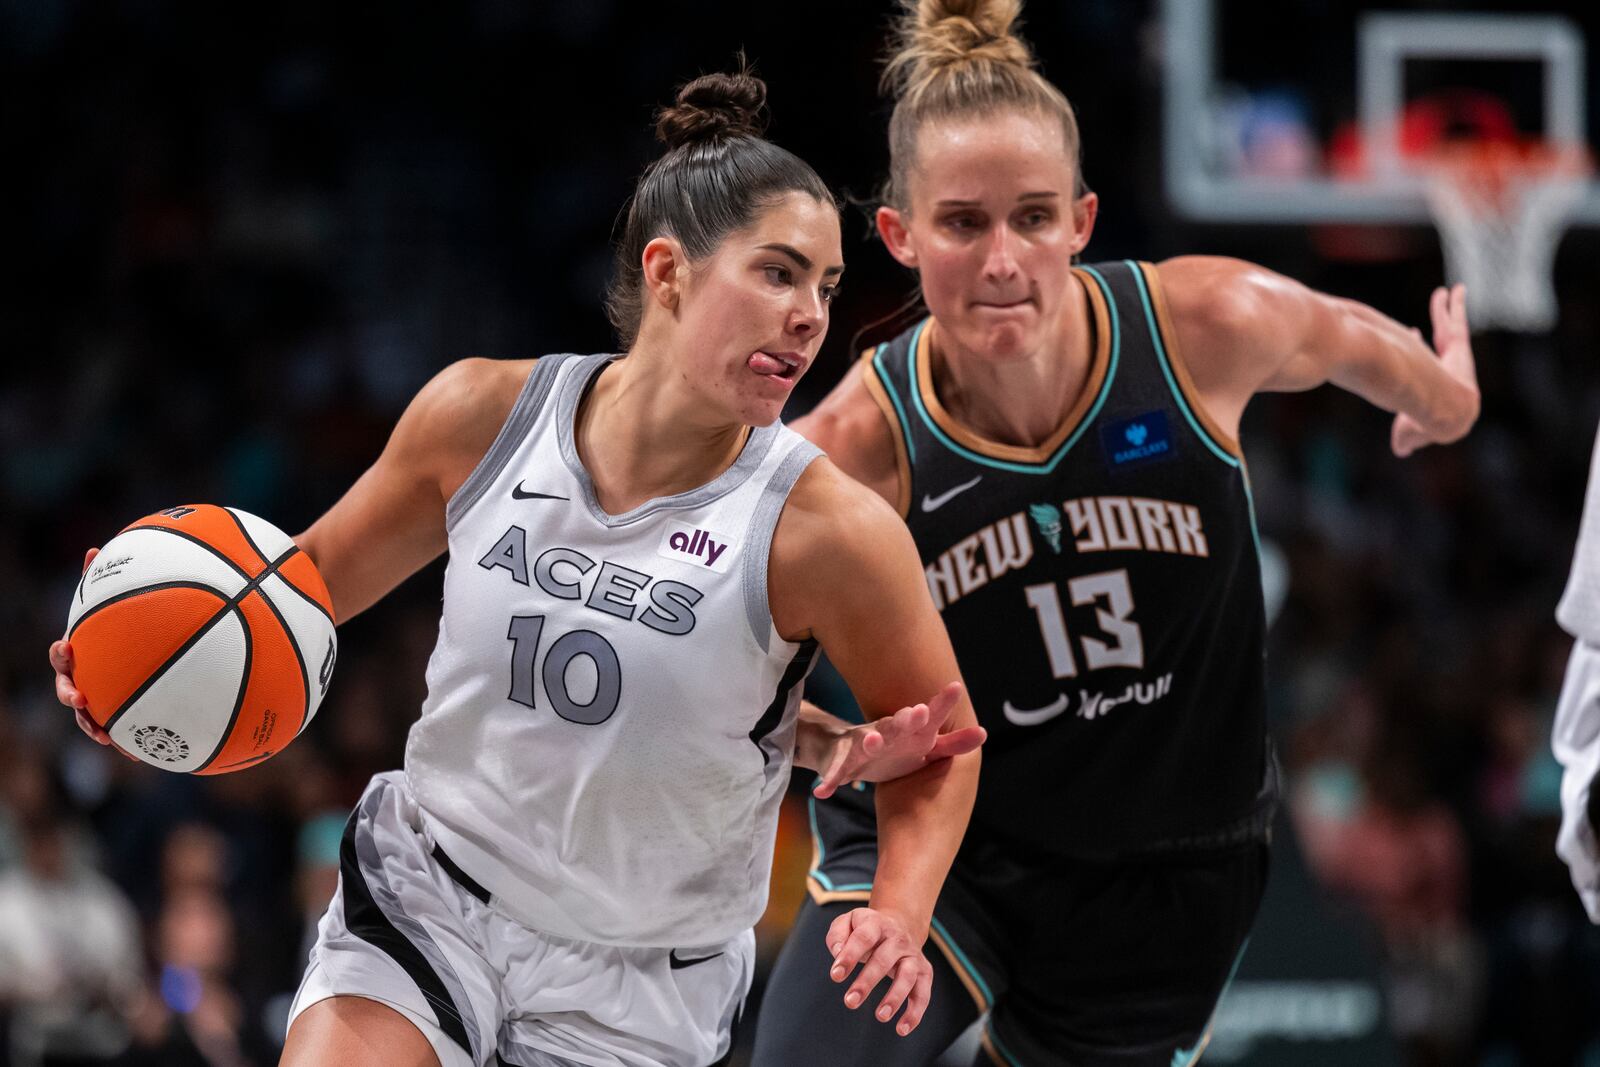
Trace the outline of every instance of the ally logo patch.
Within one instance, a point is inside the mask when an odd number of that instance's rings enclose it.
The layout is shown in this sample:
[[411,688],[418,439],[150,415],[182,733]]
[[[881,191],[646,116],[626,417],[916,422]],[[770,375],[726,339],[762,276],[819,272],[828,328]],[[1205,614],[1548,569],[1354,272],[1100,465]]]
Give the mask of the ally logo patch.
[[1174,458],[1175,449],[1166,412],[1158,409],[1104,425],[1101,430],[1102,443],[1108,466],[1113,469]]
[[676,522],[667,525],[658,545],[658,554],[664,557],[725,574],[731,566],[735,552],[731,537],[711,530]]

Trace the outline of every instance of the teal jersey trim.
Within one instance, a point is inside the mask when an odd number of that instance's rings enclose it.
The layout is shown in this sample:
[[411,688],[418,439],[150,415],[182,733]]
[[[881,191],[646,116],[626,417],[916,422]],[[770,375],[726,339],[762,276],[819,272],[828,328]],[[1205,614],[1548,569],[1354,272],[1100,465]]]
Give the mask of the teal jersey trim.
[[1195,1061],[1208,1042],[1215,1022],[1217,1012],[1235,978],[1249,943],[1248,936],[1244,941],[1236,957],[1205,1030],[1191,1049],[1180,1049],[1175,1052],[1170,1067],[1190,1067]]
[[1172,394],[1191,428],[1213,454],[1230,466],[1241,472],[1253,539],[1258,557],[1261,553],[1260,535],[1249,477],[1239,459],[1226,451],[1206,432],[1192,411],[1171,369],[1170,358],[1153,312],[1153,306],[1142,271],[1134,260],[1124,261],[1132,273],[1140,294],[1149,332],[1157,352],[1162,372]]
[[930,924],[957,958],[961,965],[977,986],[985,1001],[985,1011],[993,1007],[995,999],[990,988],[980,973],[937,917],[933,917]]
[[821,869],[825,858],[825,850],[816,822],[816,797],[813,795],[808,798],[808,812],[811,832],[817,855],[815,866],[808,874],[830,892],[857,891],[864,890],[869,891],[873,888],[871,883],[859,884],[835,885]]
[[993,1046],[1002,1056],[1010,1067],[1022,1067],[1021,1061],[1007,1048],[996,1032],[991,1019],[984,1022],[985,1030]]
[[1204,430],[1191,409],[1171,369],[1170,359],[1154,315],[1152,303],[1142,271],[1134,260],[1124,261],[1132,273],[1140,294],[1149,332],[1156,350],[1163,375],[1184,416],[1195,433],[1219,459],[1234,468],[1240,468],[1240,461],[1225,450]]
[[894,405],[899,421],[899,429],[906,446],[909,463],[914,464],[916,459],[915,446],[906,412],[891,379],[882,363],[882,356],[887,344],[879,344],[874,354],[872,361],[880,383]]
[[1093,269],[1085,268],[1093,276],[1105,295],[1112,337],[1108,367],[1099,393],[1092,407],[1084,416],[1077,427],[1046,462],[1039,464],[1023,464],[988,457],[964,447],[949,437],[936,423],[922,402],[916,355],[922,334],[929,320],[925,319],[918,325],[911,339],[908,354],[911,399],[923,421],[933,435],[947,448],[972,462],[993,468],[1022,474],[1045,475],[1052,473],[1096,419],[1110,392],[1119,361],[1121,336],[1116,307],[1105,281]]

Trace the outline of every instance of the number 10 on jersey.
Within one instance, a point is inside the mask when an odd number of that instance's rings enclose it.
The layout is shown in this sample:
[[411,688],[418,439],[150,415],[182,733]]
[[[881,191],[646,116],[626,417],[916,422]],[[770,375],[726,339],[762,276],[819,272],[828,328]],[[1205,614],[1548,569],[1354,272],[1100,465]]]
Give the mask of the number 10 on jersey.
[[[566,633],[554,641],[544,659],[541,675],[545,694],[556,713],[565,720],[584,725],[596,725],[609,719],[619,704],[621,688],[621,669],[615,650],[605,638],[591,630],[577,630]],[[512,643],[510,700],[536,709],[535,672],[545,616],[512,616],[507,637]],[[594,694],[587,703],[578,703],[567,687],[568,666],[579,656],[588,656],[593,666],[596,680]]]
[[[1127,570],[1115,570],[1076,577],[1065,583],[1072,603],[1079,606],[1097,604],[1096,616],[1101,632],[1114,643],[1087,634],[1080,638],[1087,670],[1092,671],[1107,667],[1143,668],[1143,641],[1139,626],[1130,619],[1134,605]],[[1066,624],[1058,584],[1052,582],[1025,586],[1026,599],[1038,617],[1042,638],[1054,677],[1058,679],[1075,677],[1079,670]]]

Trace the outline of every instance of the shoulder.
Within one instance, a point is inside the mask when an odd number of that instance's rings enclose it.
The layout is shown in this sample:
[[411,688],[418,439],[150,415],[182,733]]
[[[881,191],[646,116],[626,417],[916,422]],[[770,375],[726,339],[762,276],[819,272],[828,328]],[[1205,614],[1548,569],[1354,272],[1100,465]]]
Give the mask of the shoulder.
[[899,515],[881,496],[846,474],[828,458],[819,458],[806,469],[791,491],[773,537],[769,568],[774,620],[783,634],[807,628],[817,616],[816,608],[842,598],[857,598],[871,593],[871,582],[885,570],[885,561],[897,558],[915,560],[917,554],[909,532]]
[[1299,282],[1248,261],[1216,256],[1182,256],[1155,265],[1178,345],[1201,392],[1242,390],[1246,399],[1269,373],[1271,364],[1291,354],[1306,325],[1306,314],[1314,294]]
[[1263,313],[1270,311],[1273,296],[1291,280],[1249,262],[1228,257],[1196,256],[1177,257],[1160,262],[1155,267],[1175,324],[1181,332],[1199,332],[1238,336],[1251,329]]
[[435,470],[448,498],[493,444],[535,364],[535,360],[500,360],[474,357],[453,362],[435,375],[413,398],[396,429],[390,444],[405,458]]
[[841,380],[816,408],[791,424],[791,428],[822,449],[837,468],[867,487],[879,497],[897,507],[901,506],[900,496],[909,488],[897,453],[901,447],[897,429],[873,388],[876,383],[866,358],[856,360]]

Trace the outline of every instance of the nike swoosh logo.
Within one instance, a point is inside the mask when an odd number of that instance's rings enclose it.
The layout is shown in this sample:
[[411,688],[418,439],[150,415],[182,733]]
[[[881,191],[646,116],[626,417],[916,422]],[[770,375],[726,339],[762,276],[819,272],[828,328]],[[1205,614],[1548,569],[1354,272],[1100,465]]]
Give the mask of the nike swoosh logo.
[[983,475],[978,475],[971,480],[955,487],[936,497],[925,494],[921,506],[924,513],[935,511],[953,498],[977,485],[982,479]]
[[702,957],[685,959],[677,957],[675,948],[669,954],[669,964],[671,969],[680,969],[696,965],[719,957],[725,953],[720,952]]
[[1069,700],[1065,694],[1061,694],[1057,700],[1044,707],[1036,709],[1018,709],[1007,700],[1003,705],[1003,713],[1006,719],[1013,724],[1021,726],[1031,726],[1038,725],[1059,716],[1068,708]]
[[518,486],[513,489],[512,494],[513,499],[519,500],[534,499],[542,499],[567,500],[570,498],[554,495],[528,491],[523,490],[521,481]]

